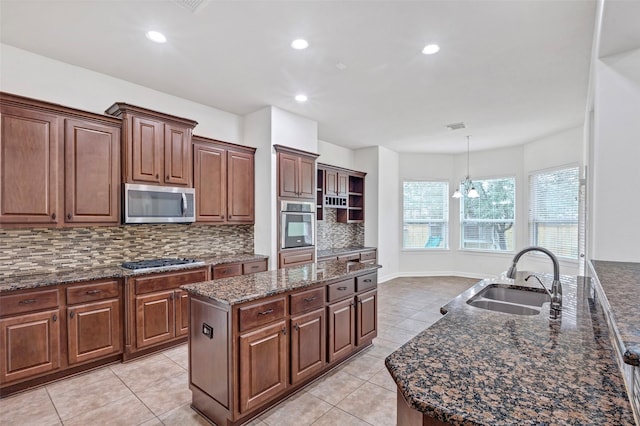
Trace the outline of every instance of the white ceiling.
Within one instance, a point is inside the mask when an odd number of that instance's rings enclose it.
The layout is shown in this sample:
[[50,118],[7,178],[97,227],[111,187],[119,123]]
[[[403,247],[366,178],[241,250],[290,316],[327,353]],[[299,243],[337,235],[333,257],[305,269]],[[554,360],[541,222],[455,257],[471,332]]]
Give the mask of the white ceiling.
[[[584,119],[596,5],[594,0],[548,1],[452,1],[231,1],[211,0],[196,14],[168,0],[110,1],[0,0],[0,40],[6,44],[241,115],[272,105],[317,121],[321,140],[353,148],[379,144],[399,152],[455,153],[467,150],[465,136],[470,134],[472,151],[521,144],[581,124]],[[163,45],[152,44],[143,34],[151,28],[164,32],[169,41]],[[311,46],[302,52],[289,48],[291,40],[301,37],[307,39]],[[427,43],[438,43],[442,50],[433,56],[422,55],[421,50]],[[444,125],[464,121],[469,128],[450,132]],[[302,91],[310,98],[306,104],[298,104],[292,97]],[[338,61],[348,66],[344,71],[336,67]]]

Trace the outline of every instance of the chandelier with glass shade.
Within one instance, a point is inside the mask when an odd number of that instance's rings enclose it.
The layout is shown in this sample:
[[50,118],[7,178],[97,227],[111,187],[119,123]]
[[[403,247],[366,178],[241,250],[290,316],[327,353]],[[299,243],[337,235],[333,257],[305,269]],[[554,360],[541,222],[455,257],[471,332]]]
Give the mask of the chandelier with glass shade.
[[[470,177],[469,170],[469,140],[470,136],[466,136],[467,140],[467,173],[463,182],[462,185],[464,192],[468,198],[478,198],[479,194],[475,187],[473,182]],[[459,198],[463,197],[463,193],[461,191],[459,186],[455,191],[452,196],[454,198]]]

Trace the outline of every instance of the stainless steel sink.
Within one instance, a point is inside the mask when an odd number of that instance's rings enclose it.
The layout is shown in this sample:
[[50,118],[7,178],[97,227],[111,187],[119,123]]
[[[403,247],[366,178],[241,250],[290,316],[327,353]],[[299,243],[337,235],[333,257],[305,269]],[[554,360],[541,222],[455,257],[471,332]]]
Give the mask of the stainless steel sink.
[[539,315],[542,305],[551,301],[550,296],[542,289],[515,287],[496,284],[493,284],[486,287],[466,302],[471,306],[494,311],[519,315]]

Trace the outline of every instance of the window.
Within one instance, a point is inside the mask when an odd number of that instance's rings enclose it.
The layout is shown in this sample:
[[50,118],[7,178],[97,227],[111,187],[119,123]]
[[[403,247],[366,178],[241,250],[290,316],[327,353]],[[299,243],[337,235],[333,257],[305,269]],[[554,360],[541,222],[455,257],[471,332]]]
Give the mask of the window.
[[448,205],[449,199],[447,182],[412,181],[414,182],[403,182],[403,249],[448,249]]
[[531,244],[549,249],[558,257],[577,259],[579,246],[578,238],[579,196],[580,180],[578,166],[549,172],[541,172],[530,175],[529,183],[530,189],[529,232]]
[[[515,188],[515,178],[504,178],[481,180],[477,180],[473,182],[479,194],[479,198],[469,198],[465,196],[460,199],[461,203],[460,209],[461,215],[461,249],[470,249],[500,251],[512,251],[514,247]],[[461,192],[464,189],[461,184]]]

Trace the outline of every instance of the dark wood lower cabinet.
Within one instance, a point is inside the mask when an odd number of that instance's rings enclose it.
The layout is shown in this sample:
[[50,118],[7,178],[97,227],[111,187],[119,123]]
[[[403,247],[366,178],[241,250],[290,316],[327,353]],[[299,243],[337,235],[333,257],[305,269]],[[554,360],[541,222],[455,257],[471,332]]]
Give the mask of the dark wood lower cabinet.
[[[235,305],[193,294],[190,299],[189,369],[192,407],[216,424],[229,426],[242,424],[336,366],[354,354],[370,345],[377,332],[377,310],[376,273],[369,270],[357,276],[343,279],[337,279],[304,288]],[[356,281],[367,281],[366,290],[356,291]]]
[[119,299],[114,299],[75,306],[68,308],[67,329],[68,356],[69,364],[74,364],[87,361],[120,352],[122,347],[121,312]]
[[7,383],[57,370],[60,366],[61,357],[60,352],[60,311],[57,309],[24,315],[0,320],[1,357],[0,362],[0,383]]
[[316,373],[322,370],[326,362],[326,345],[325,310],[323,308],[312,312],[295,316],[291,318],[290,322],[291,326],[291,383],[295,384]]
[[349,299],[329,305],[328,310],[328,361],[332,362],[341,358],[351,353],[355,346],[355,311],[353,297]]
[[166,341],[175,337],[174,290],[137,296],[135,300],[136,312],[136,343],[138,348],[142,348]]
[[287,386],[287,331],[286,322],[282,321],[239,336],[240,403],[239,412],[247,412],[281,393]]
[[179,336],[187,335],[189,330],[189,297],[188,293],[182,290],[176,290],[176,335]]

